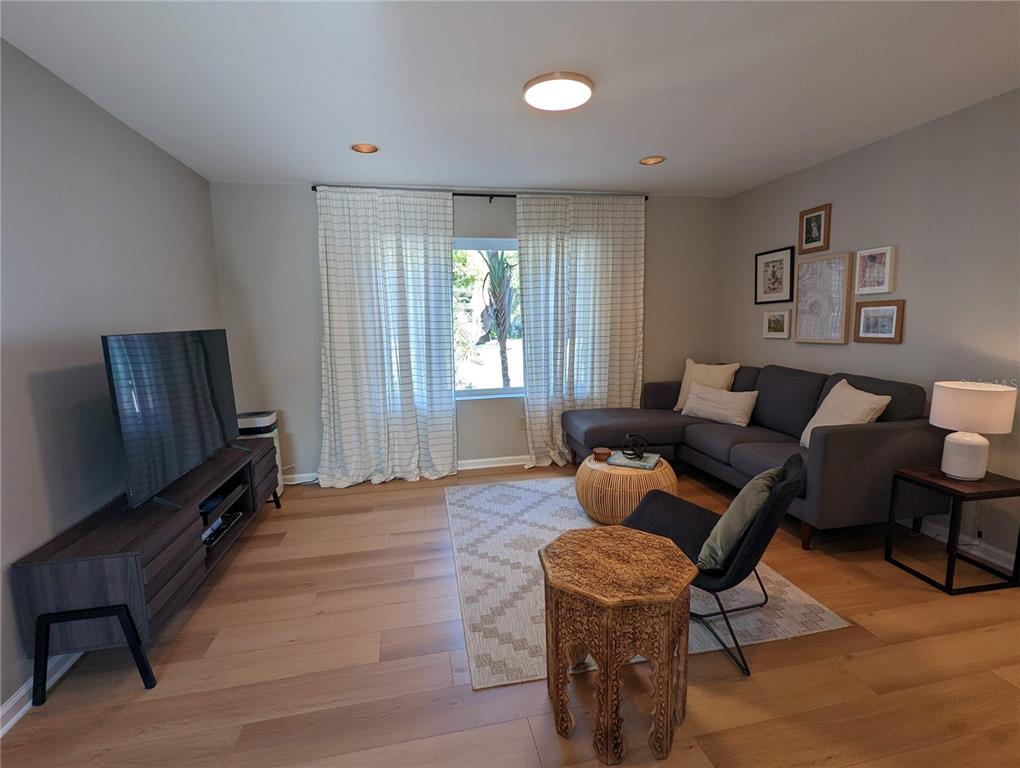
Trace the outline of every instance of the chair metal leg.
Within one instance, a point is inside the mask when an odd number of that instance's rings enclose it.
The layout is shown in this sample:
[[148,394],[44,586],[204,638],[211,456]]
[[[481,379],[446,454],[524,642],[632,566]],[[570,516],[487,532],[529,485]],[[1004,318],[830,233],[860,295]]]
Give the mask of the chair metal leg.
[[276,509],[280,509],[281,505],[280,498],[277,491],[275,489],[272,494],[273,503]]
[[[764,598],[759,602],[727,609],[723,604],[718,594],[712,593],[719,607],[718,611],[702,614],[691,611],[691,618],[698,622],[707,629],[730,659],[731,659],[744,676],[750,676],[751,671],[728,615],[742,611],[762,607],[767,604],[769,597],[766,589],[756,569],[754,573]],[[728,645],[710,623],[709,619],[721,616],[732,640],[733,648]]]

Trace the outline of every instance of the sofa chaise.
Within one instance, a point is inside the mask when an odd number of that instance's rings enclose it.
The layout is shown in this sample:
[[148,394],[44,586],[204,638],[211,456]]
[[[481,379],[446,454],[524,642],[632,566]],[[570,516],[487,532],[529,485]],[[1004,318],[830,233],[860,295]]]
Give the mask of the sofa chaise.
[[[736,371],[732,391],[759,391],[751,421],[746,428],[683,415],[673,410],[680,388],[680,381],[645,383],[640,408],[611,408],[564,411],[561,425],[575,464],[599,447],[619,448],[628,432],[640,434],[650,442],[650,449],[675,462],[694,466],[732,485],[741,487],[752,477],[768,468],[781,466],[793,453],[801,453],[807,466],[807,480],[804,490],[791,506],[789,513],[801,521],[802,546],[809,549],[812,531],[880,522],[887,518],[893,471],[899,466],[939,464],[945,431],[930,425],[925,417],[926,393],[918,385],[843,373],[830,375],[773,365],[761,367],[742,366]],[[855,388],[893,398],[875,423],[816,427],[807,450],[800,445],[800,435],[829,390],[844,378]]]

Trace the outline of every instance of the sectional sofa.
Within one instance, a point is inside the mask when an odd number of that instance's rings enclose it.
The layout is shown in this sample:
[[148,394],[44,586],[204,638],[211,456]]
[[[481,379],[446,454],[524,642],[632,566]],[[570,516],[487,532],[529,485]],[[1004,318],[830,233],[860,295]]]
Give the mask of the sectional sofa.
[[[561,415],[565,438],[576,464],[598,446],[619,447],[628,432],[645,436],[653,450],[676,462],[692,465],[739,488],[764,469],[781,466],[792,453],[800,453],[806,461],[807,481],[803,494],[795,500],[789,512],[801,521],[802,546],[809,549],[812,531],[884,521],[887,517],[893,470],[901,466],[939,464],[945,431],[931,426],[925,417],[926,393],[921,386],[845,373],[825,374],[767,364],[762,368],[743,366],[737,370],[732,387],[733,391],[759,391],[750,425],[744,427],[715,423],[673,411],[681,381],[645,383],[640,408],[612,408],[568,411]],[[829,390],[842,379],[859,389],[893,398],[876,423],[818,427],[813,431],[809,450],[800,446],[800,434]]]

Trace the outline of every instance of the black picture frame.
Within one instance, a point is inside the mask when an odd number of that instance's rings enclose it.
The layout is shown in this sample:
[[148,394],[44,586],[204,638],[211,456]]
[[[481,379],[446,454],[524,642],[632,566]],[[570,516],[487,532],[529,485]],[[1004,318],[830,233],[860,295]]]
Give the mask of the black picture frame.
[[[753,279],[754,305],[763,305],[781,303],[789,303],[793,302],[795,272],[795,256],[796,246],[792,245],[784,247],[756,253]],[[762,294],[759,289],[759,277],[762,273],[762,264],[770,256],[773,260],[779,257],[784,258],[784,271],[786,279],[785,290],[779,298],[761,298]]]

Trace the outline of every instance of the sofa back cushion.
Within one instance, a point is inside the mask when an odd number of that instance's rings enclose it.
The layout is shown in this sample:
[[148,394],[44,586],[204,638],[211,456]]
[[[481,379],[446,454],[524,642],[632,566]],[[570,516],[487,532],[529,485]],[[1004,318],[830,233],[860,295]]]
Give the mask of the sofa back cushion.
[[753,366],[742,366],[736,371],[730,391],[739,392],[744,392],[756,390],[757,379],[761,369]]
[[817,409],[823,387],[829,377],[824,374],[779,366],[768,365],[762,368],[757,378],[756,388],[759,394],[752,418],[752,423],[795,437],[799,439],[805,427]]
[[823,387],[818,403],[819,405],[838,382],[845,379],[852,387],[877,395],[886,395],[892,398],[889,404],[879,417],[877,421],[896,421],[923,418],[925,414],[926,394],[923,388],[915,384],[893,381],[846,373],[836,373],[828,377]]

